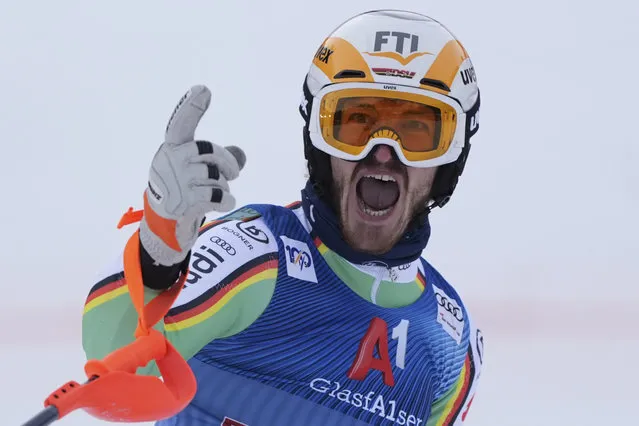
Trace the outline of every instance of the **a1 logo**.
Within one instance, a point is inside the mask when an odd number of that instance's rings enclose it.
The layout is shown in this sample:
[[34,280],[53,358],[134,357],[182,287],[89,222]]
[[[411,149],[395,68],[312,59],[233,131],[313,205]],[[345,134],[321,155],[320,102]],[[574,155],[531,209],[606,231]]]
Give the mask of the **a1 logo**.
[[[363,381],[371,369],[380,371],[383,376],[384,383],[389,386],[394,386],[394,380],[389,352],[388,333],[388,325],[383,319],[376,317],[371,320],[369,328],[360,342],[356,357],[347,374],[350,379]],[[391,339],[398,341],[396,351],[395,364],[398,368],[405,369],[409,321],[403,318],[397,326],[392,329]],[[380,358],[374,357],[376,348]]]

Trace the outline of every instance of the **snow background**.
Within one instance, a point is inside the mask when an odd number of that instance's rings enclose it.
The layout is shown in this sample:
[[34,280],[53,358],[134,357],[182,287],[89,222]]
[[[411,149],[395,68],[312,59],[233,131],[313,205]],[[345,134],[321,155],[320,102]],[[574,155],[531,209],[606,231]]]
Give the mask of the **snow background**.
[[[0,300],[0,391],[3,425],[19,425],[40,409],[45,396],[67,380],[84,380],[79,325],[84,299],[96,275],[121,247],[134,228],[116,231],[116,223],[128,206],[140,207],[149,164],[175,103],[191,84],[209,85],[215,98],[196,135],[226,145],[241,145],[249,160],[242,176],[232,186],[239,204],[256,202],[287,203],[298,199],[305,176],[298,105],[303,77],[319,44],[334,27],[352,15],[368,9],[397,7],[427,14],[443,22],[462,40],[474,63],[482,92],[481,126],[462,180],[450,204],[433,215],[433,236],[425,255],[459,289],[485,334],[485,371],[467,423],[476,426],[498,425],[631,424],[638,395],[639,321],[635,315],[639,301],[639,177],[636,120],[639,4],[630,0],[612,0],[605,3],[568,0],[517,2],[502,0],[440,2],[430,1],[328,0],[316,3],[285,1],[134,1],[89,2],[62,0],[0,3],[0,178],[2,206],[0,213],[2,296]],[[59,422],[67,426],[101,424],[79,411]]]

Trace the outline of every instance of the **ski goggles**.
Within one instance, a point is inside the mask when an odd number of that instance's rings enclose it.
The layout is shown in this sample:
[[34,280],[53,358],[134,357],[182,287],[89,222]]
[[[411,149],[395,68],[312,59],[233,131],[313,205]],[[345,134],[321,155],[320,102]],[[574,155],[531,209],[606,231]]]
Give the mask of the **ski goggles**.
[[375,146],[382,144],[392,146],[400,159],[406,165],[416,167],[429,167],[454,162],[461,152],[465,142],[468,125],[466,114],[454,99],[422,89],[388,84],[384,85],[372,83],[350,83],[325,86],[313,97],[309,127],[310,138],[314,146],[332,156],[347,160],[356,161],[366,157]]

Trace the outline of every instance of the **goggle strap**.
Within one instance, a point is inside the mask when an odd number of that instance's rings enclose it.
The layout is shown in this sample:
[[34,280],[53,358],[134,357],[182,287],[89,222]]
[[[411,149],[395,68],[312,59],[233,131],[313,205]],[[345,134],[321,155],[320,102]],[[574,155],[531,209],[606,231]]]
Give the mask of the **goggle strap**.
[[473,106],[466,112],[466,117],[465,132],[466,144],[469,140],[479,129],[479,115],[478,115],[480,107],[480,95],[478,91],[477,99]]
[[310,114],[312,106],[313,99],[313,95],[312,95],[306,79],[305,77],[303,85],[303,92],[304,98],[300,101],[299,111],[303,118],[307,124],[307,126],[310,121]]

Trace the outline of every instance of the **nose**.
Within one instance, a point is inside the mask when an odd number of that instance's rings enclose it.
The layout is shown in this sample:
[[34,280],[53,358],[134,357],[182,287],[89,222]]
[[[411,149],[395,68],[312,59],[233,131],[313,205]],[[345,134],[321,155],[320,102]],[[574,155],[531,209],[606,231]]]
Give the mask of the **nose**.
[[378,163],[383,164],[393,161],[393,153],[391,147],[387,145],[379,145],[374,148],[373,156]]

